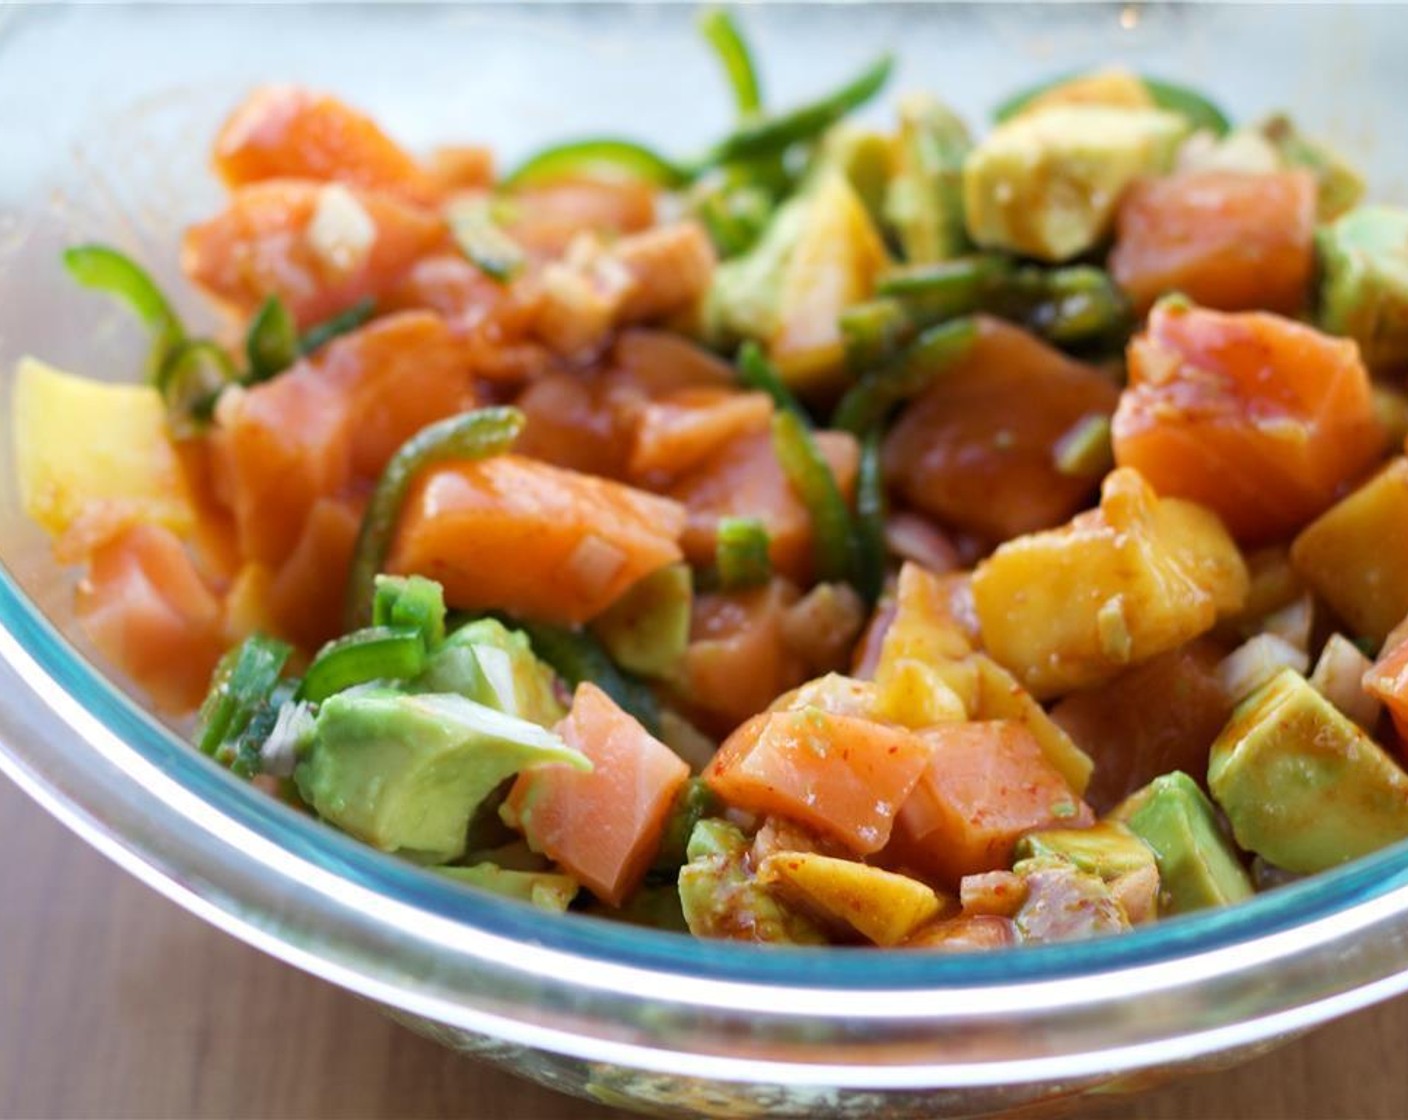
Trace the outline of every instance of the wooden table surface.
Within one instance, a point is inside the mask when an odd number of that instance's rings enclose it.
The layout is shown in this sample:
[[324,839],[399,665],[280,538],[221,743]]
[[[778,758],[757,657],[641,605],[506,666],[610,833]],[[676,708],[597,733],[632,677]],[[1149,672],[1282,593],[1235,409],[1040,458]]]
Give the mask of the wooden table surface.
[[[496,1120],[606,1120],[622,1114],[569,1100],[448,1052],[385,1019],[370,1005],[255,951],[194,918],[132,879],[43,814],[7,781],[0,782],[0,1035],[0,1119],[9,1120],[92,1117],[233,1118],[492,1118]],[[1186,1082],[1099,1111],[1100,1120],[1163,1118],[1395,1120],[1408,1116],[1408,1080],[1402,1070],[1408,1042],[1407,998],[1352,1017],[1239,1069]]]

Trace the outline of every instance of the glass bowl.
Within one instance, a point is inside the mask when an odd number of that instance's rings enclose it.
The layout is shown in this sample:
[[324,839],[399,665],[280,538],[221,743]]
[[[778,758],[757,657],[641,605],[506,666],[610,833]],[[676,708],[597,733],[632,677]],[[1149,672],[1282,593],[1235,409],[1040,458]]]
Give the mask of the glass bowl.
[[[567,1091],[666,1112],[804,1116],[969,1115],[1137,1087],[1182,1069],[1226,1062],[1408,987],[1408,851],[1395,849],[1225,911],[1168,921],[1116,939],[981,956],[759,948],[698,941],[574,916],[557,917],[463,889],[366,848],[230,778],[141,708],[75,629],[69,604],[74,574],[55,568],[40,533],[23,518],[8,465],[0,479],[0,767],[68,826],[147,883],[238,938],[377,1002],[422,1032]],[[226,110],[257,80],[292,80],[336,90],[372,111],[392,133],[416,148],[451,140],[490,142],[510,159],[537,143],[572,133],[622,129],[686,154],[727,125],[727,97],[684,7],[201,6],[0,8],[0,388],[8,415],[12,363],[26,351],[90,376],[123,379],[139,368],[143,339],[120,314],[65,280],[57,260],[63,244],[98,236],[136,252],[183,301],[193,322],[210,318],[180,283],[176,259],[181,225],[214,210],[220,195],[204,164],[210,136]],[[1400,135],[1408,7],[892,6],[749,8],[745,14],[778,104],[826,88],[887,46],[903,54],[895,86],[934,88],[976,123],[1004,93],[1045,74],[1113,60],[1206,87],[1240,117],[1288,106],[1313,133],[1331,137],[1364,168],[1376,197],[1403,200],[1408,152],[1377,141]],[[9,424],[0,433],[0,463],[11,463]]]

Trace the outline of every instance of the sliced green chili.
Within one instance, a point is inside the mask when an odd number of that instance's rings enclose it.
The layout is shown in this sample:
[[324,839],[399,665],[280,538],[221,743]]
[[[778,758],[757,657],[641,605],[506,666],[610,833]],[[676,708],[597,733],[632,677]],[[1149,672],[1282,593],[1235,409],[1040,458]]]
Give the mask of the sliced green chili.
[[77,245],[63,251],[63,265],[80,285],[109,294],[127,305],[152,332],[152,347],[146,359],[146,377],[154,382],[170,354],[186,337],[186,329],[151,275],[128,255],[108,245]]
[[943,370],[966,354],[977,338],[978,330],[975,319],[963,317],[926,329],[906,350],[889,363],[864,377],[844,395],[832,418],[832,426],[860,436],[882,422],[893,407],[918,394]]
[[541,149],[520,164],[501,181],[500,188],[509,190],[595,172],[623,173],[668,189],[675,189],[692,181],[696,173],[694,169],[683,166],[637,142],[617,137],[595,137],[570,141]]
[[1182,115],[1193,124],[1194,128],[1208,131],[1219,137],[1227,134],[1231,128],[1230,120],[1220,108],[1205,96],[1187,87],[1142,75],[1142,80],[1159,108]]
[[268,700],[292,651],[290,646],[279,640],[255,634],[224,654],[216,668],[210,689],[199,711],[195,735],[196,744],[201,752],[213,756],[221,745],[241,734],[261,705]]
[[762,101],[757,72],[750,50],[736,22],[726,9],[712,8],[704,11],[698,20],[699,29],[721,63],[734,98],[736,110],[740,118],[745,119],[760,111]]
[[769,535],[762,521],[756,518],[727,517],[720,520],[716,531],[715,562],[719,585],[725,591],[766,584],[771,577],[772,569],[769,551]]
[[298,697],[313,703],[320,703],[339,692],[357,685],[379,680],[405,680],[416,676],[424,670],[428,657],[423,634],[418,628],[377,626],[354,631],[327,644],[320,650],[304,677]]
[[873,604],[879,600],[884,585],[886,553],[885,534],[886,498],[881,458],[880,430],[877,426],[867,432],[862,442],[857,481],[855,518],[856,561],[855,586],[868,603]]
[[1120,342],[1133,324],[1131,309],[1126,298],[1105,270],[1091,266],[1077,265],[1052,269],[1028,266],[1011,270],[992,286],[983,304],[985,310],[1018,323],[1060,345],[1072,345],[1104,338]]
[[852,578],[854,567],[854,546],[850,513],[830,467],[807,428],[796,415],[788,411],[779,411],[772,417],[772,436],[774,449],[786,477],[808,511],[812,524],[816,579],[821,582],[845,580]]
[[782,380],[778,371],[767,358],[757,341],[750,340],[743,343],[738,352],[737,359],[738,379],[740,384],[747,388],[764,392],[770,396],[779,410],[792,414],[806,427],[811,427],[811,418]]
[[703,779],[692,776],[680,789],[675,798],[667,818],[656,857],[652,865],[653,870],[669,872],[676,871],[687,862],[686,848],[695,826],[701,818],[720,814],[722,806],[717,796]]
[[893,68],[893,58],[887,54],[874,62],[855,78],[829,95],[785,113],[764,117],[742,126],[714,146],[703,162],[707,165],[716,165],[775,154],[799,142],[814,139],[848,114],[876,96],[885,85]]
[[179,343],[169,354],[157,376],[157,387],[166,403],[170,428],[178,438],[185,438],[201,430],[209,423],[218,397],[226,387],[239,381],[239,373],[228,353],[216,343],[207,339],[189,339]]
[[876,285],[877,295],[902,297],[954,309],[951,314],[962,314],[977,308],[990,284],[1004,275],[1010,267],[1004,258],[991,254],[980,254],[936,263],[895,269],[882,276]]
[[526,419],[519,410],[509,407],[491,407],[451,417],[422,429],[397,450],[380,476],[361,522],[348,579],[345,618],[348,630],[369,622],[373,605],[374,582],[387,553],[407,490],[418,472],[429,465],[449,460],[468,460],[484,458],[507,451],[521,431]]
[[243,730],[220,745],[214,755],[217,761],[226,766],[238,777],[250,779],[264,771],[263,748],[277,726],[284,703],[293,700],[297,690],[297,681],[280,680],[256,709]]
[[755,244],[766,228],[774,210],[773,198],[768,190],[758,184],[744,183],[734,186],[721,183],[695,196],[691,204],[692,213],[703,223],[721,258],[728,259],[744,253]]
[[249,327],[246,337],[247,382],[257,383],[273,377],[293,365],[301,354],[296,323],[287,306],[278,295],[270,295],[256,314]]
[[141,266],[120,251],[105,245],[90,244],[68,248],[62,256],[69,274],[83,286],[108,293],[124,302],[152,332],[153,340],[147,367],[148,378],[154,381],[175,347],[186,337],[181,322],[157,284]]
[[308,328],[302,335],[299,345],[302,355],[310,355],[334,339],[358,329],[376,314],[376,302],[370,298],[365,298],[353,304],[346,309]]
[[892,298],[881,298],[854,305],[844,310],[839,319],[848,370],[854,374],[863,374],[891,359],[913,339],[918,328],[900,300]]
[[505,619],[505,624],[522,631],[527,636],[535,654],[548,665],[573,689],[583,681],[590,681],[603,690],[617,705],[637,719],[653,735],[659,736],[661,732],[659,703],[651,689],[638,679],[617,666],[597,639],[585,630],[573,630],[538,622]]
[[487,275],[501,283],[510,281],[522,271],[527,259],[523,248],[507,234],[494,218],[492,201],[486,199],[478,199],[454,206],[448,214],[450,230],[460,250],[467,259]]
[[372,615],[372,625],[377,626],[418,629],[422,634],[428,649],[433,650],[444,640],[446,611],[442,586],[437,582],[419,575],[397,576],[379,574],[375,576]]

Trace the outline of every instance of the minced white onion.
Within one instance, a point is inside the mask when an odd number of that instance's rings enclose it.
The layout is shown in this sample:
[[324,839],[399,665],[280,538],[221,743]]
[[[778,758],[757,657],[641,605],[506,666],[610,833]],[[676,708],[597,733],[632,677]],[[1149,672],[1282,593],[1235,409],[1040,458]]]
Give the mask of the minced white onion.
[[1217,677],[1225,693],[1233,703],[1239,702],[1267,682],[1284,668],[1289,667],[1303,674],[1309,667],[1309,658],[1307,653],[1274,634],[1262,633],[1248,640],[1226,657],[1217,667]]
[[1381,702],[1363,688],[1364,675],[1372,668],[1372,662],[1349,640],[1337,633],[1326,643],[1309,682],[1329,701],[1346,716],[1365,729],[1372,729],[1377,722],[1381,711]]
[[334,183],[321,188],[313,217],[307,229],[306,238],[310,247],[330,269],[343,274],[353,272],[365,262],[376,240],[377,230],[374,220],[348,188],[342,184]]

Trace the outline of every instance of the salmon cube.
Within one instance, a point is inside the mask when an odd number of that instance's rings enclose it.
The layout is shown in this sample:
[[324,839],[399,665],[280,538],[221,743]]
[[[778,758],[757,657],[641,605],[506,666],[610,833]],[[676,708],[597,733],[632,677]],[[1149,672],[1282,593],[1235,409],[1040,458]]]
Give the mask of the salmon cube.
[[499,609],[544,622],[579,624],[597,616],[640,578],[681,559],[678,538],[684,526],[684,511],[676,503],[626,486],[511,454],[478,461],[440,464],[423,472],[408,494],[387,567],[393,572],[421,574],[442,583],[447,603],[462,610]]
[[505,816],[522,830],[532,848],[547,855],[609,904],[620,907],[639,885],[656,854],[674,799],[690,775],[688,766],[589,681],[577,687],[570,714],[554,728],[567,744],[588,757],[593,765],[589,772],[562,765],[541,766],[520,774],[507,799]]

